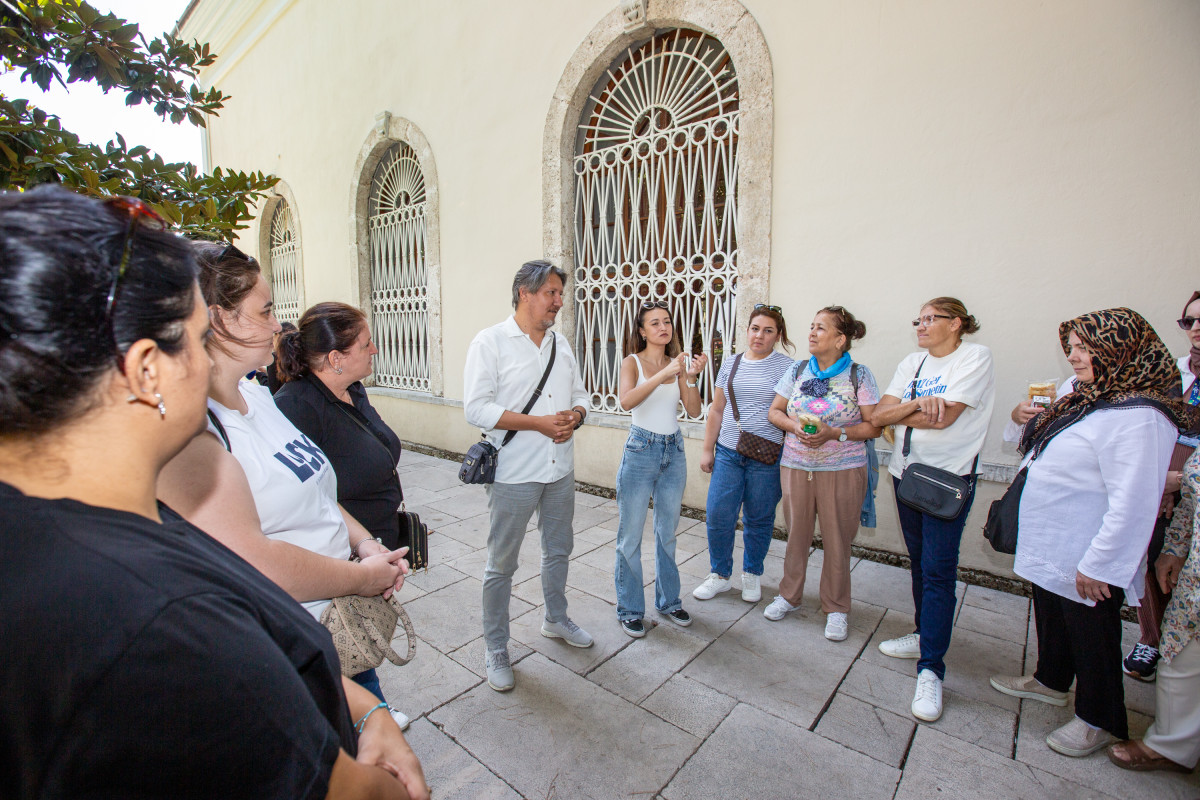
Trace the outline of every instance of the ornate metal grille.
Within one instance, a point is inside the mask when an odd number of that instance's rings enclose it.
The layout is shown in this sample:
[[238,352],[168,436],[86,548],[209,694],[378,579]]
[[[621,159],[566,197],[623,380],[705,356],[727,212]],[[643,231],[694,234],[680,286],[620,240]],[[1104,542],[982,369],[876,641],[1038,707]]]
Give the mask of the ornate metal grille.
[[659,34],[617,62],[598,83],[579,129],[575,160],[575,301],[576,347],[594,410],[618,412],[617,390],[623,345],[641,301],[666,298],[685,351],[708,353],[711,365],[701,377],[702,395],[710,399],[713,380],[725,347],[732,351],[737,277],[737,148],[739,113],[737,78],[729,56],[717,40],[695,31],[674,30]]
[[369,203],[368,225],[371,265],[371,303],[373,334],[379,351],[375,363],[376,385],[422,391],[430,391],[426,250],[426,201],[425,180],[414,151],[408,144],[401,142],[393,146],[380,161],[373,177]]
[[270,223],[269,262],[275,316],[281,321],[297,322],[302,310],[301,277],[299,267],[299,241],[296,224],[290,206],[285,199],[280,199],[275,206]]

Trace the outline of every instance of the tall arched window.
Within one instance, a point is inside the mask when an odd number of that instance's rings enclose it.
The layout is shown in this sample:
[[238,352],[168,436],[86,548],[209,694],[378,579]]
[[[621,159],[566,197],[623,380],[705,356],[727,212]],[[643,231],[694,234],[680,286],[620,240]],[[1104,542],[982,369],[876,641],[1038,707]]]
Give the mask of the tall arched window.
[[280,198],[275,204],[270,219],[268,247],[268,264],[275,316],[281,321],[296,322],[303,310],[302,278],[300,272],[300,247],[298,229],[291,206],[286,199]]
[[427,235],[425,179],[415,153],[407,143],[398,142],[384,154],[373,174],[368,204],[368,227],[370,258],[370,297],[374,339],[380,351],[375,362],[375,381],[378,386],[423,391],[430,391],[426,240]]
[[677,29],[659,33],[637,48],[631,48],[605,72],[592,93],[580,123],[573,166],[576,182],[574,224],[576,349],[594,410],[618,412],[617,387],[623,343],[639,305],[648,300],[667,299],[684,349],[709,354],[711,365],[703,379],[702,392],[707,399],[724,349],[732,345],[737,281],[737,153],[739,114],[738,82],[730,57],[719,41],[697,31]]

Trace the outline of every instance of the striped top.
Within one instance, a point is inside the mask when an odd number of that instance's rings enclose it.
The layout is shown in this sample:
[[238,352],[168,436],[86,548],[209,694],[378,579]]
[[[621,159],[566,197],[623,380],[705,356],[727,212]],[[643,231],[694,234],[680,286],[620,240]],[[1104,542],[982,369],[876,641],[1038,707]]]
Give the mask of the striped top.
[[[741,429],[778,443],[783,441],[783,432],[767,420],[767,414],[776,394],[775,387],[781,377],[787,373],[794,361],[786,354],[776,351],[764,359],[753,361],[743,356],[734,381],[734,388],[741,420]],[[735,357],[731,355],[724,359],[713,385],[725,391],[726,399],[718,441],[721,445],[730,449],[736,449],[739,432],[738,426],[734,419],[729,398],[728,379]]]

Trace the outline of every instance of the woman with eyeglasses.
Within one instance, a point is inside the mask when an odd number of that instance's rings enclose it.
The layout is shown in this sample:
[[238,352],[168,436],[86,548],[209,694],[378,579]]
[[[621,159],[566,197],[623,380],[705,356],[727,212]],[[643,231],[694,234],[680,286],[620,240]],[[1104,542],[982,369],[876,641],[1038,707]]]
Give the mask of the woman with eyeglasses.
[[781,462],[783,510],[788,533],[784,570],[777,597],[763,612],[768,620],[777,621],[800,607],[805,583],[809,551],[819,516],[824,553],[820,584],[820,605],[827,617],[824,636],[833,642],[847,639],[851,588],[850,567],[851,545],[859,526],[861,509],[868,487],[868,456],[865,442],[878,436],[881,430],[870,421],[880,395],[871,370],[851,360],[851,342],[865,337],[866,325],[840,305],[820,309],[809,328],[809,358],[799,360],[778,382],[768,419],[786,434]]
[[949,647],[956,600],[955,590],[961,537],[974,496],[978,459],[986,436],[994,399],[994,370],[991,352],[985,345],[963,342],[963,336],[976,333],[981,327],[960,301],[951,297],[938,297],[924,304],[913,323],[921,349],[902,360],[874,412],[873,421],[878,426],[896,425],[896,448],[888,464],[895,488],[910,464],[923,464],[964,476],[971,489],[958,517],[947,521],[897,500],[898,517],[910,558],[915,627],[914,633],[880,643],[879,650],[890,657],[917,659],[918,681],[910,711],[923,721],[936,721],[942,714],[942,683],[945,673],[944,656]]
[[[241,379],[249,366],[270,360],[272,338],[281,329],[273,314],[271,293],[257,262],[234,247],[205,242],[196,244],[201,289],[211,312],[213,330],[207,345],[214,364],[209,387],[209,427],[163,469],[158,495],[191,522],[208,531],[299,600],[317,621],[333,597],[355,594],[388,596],[401,588],[407,568],[403,549],[390,551],[337,502],[338,479],[327,455],[278,409],[267,387]],[[352,677],[384,701],[373,669]],[[410,721],[401,711],[389,708],[391,718],[403,729]]]
[[[781,495],[778,457],[769,464],[738,452],[738,440],[742,431],[779,445],[784,434],[766,418],[779,379],[792,366],[792,358],[774,348],[780,342],[790,350],[793,346],[787,336],[786,323],[779,306],[755,305],[746,332],[746,352],[725,359],[714,382],[714,394],[706,422],[701,471],[712,474],[706,505],[707,533],[711,573],[692,593],[697,600],[707,600],[732,588],[733,551],[738,517],[743,516],[742,600],[756,604],[761,598],[760,581],[774,526],[775,512]],[[737,402],[736,418],[727,397]]]
[[283,591],[233,552],[156,500],[157,474],[202,429],[211,361],[204,345],[210,329],[192,248],[142,202],[131,198],[89,199],[52,186],[0,195],[0,526],[0,606],[11,611],[0,619],[5,652],[0,694],[0,785],[18,797],[428,797],[419,764],[386,714],[372,713],[374,697],[339,674],[337,655],[328,634]]
[[653,525],[656,545],[655,604],[658,613],[681,627],[693,622],[680,601],[680,579],[675,557],[676,534],[686,479],[684,444],[677,417],[681,401],[688,416],[698,416],[702,408],[697,379],[708,361],[704,354],[689,358],[680,348],[666,301],[645,301],[639,306],[627,341],[619,379],[619,400],[623,409],[631,412],[632,423],[616,478],[616,488],[619,516],[614,573],[619,623],[626,634],[636,639],[644,636],[645,597],[641,561],[641,541],[649,501],[654,501]]

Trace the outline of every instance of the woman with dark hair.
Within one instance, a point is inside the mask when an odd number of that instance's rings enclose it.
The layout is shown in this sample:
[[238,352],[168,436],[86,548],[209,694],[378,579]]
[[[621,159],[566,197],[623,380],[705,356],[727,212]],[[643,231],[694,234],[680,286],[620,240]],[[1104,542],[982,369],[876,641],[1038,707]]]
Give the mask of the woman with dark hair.
[[680,402],[690,417],[699,415],[702,405],[696,380],[708,361],[704,354],[690,358],[680,352],[667,302],[649,300],[639,305],[626,346],[627,355],[621,365],[618,400],[632,415],[632,423],[616,478],[616,488],[619,516],[614,575],[619,623],[626,634],[636,639],[644,636],[645,599],[641,560],[641,540],[649,502],[653,499],[656,554],[655,605],[659,613],[679,626],[689,626],[692,620],[679,599],[680,581],[675,556],[676,533],[687,474],[682,435],[677,419]]
[[[714,382],[714,395],[706,423],[701,471],[712,474],[706,505],[707,533],[711,573],[692,593],[697,600],[707,600],[731,588],[735,531],[739,514],[743,516],[742,600],[756,604],[761,598],[760,581],[773,530],[776,509],[780,498],[779,462],[768,464],[737,452],[740,432],[745,431],[779,445],[784,434],[766,419],[776,383],[791,366],[792,358],[774,348],[780,341],[790,350],[793,346],[787,336],[785,320],[778,306],[755,305],[746,332],[747,352],[725,359]],[[737,403],[737,419],[727,399],[727,394]]]
[[1065,707],[1070,687],[1075,684],[1075,717],[1045,738],[1051,750],[1080,758],[1128,736],[1121,667],[1121,605],[1127,597],[1136,605],[1144,577],[1145,556],[1171,455],[1179,430],[1190,428],[1196,411],[1171,395],[1179,376],[1168,350],[1145,319],[1127,308],[1092,312],[1060,324],[1059,340],[1076,377],[1073,387],[1024,426],[1019,447],[1026,473],[1018,515],[1018,539],[1013,571],[1033,584],[1034,615],[1038,638],[1038,664],[1033,676],[994,676],[990,685],[1004,694]]
[[852,542],[858,530],[864,498],[868,489],[868,460],[866,443],[880,434],[870,417],[880,397],[876,382],[869,368],[853,362],[849,353],[853,341],[865,337],[866,325],[840,305],[820,309],[809,328],[809,358],[800,360],[778,381],[768,419],[785,434],[781,476],[784,515],[789,533],[779,594],[764,611],[765,618],[776,621],[800,607],[806,578],[809,552],[818,516],[820,521],[824,554],[820,585],[821,609],[827,616],[824,636],[833,642],[847,639],[851,594],[850,562]]
[[155,500],[159,470],[190,442],[202,426],[211,361],[204,347],[210,322],[198,289],[193,251],[143,202],[131,198],[87,199],[58,188],[43,188],[0,195],[0,504],[0,607],[12,610],[0,623],[6,650],[0,692],[0,784],[20,797],[135,796],[283,798],[362,797],[429,797],[419,764],[388,715],[371,713],[377,704],[368,692],[340,677],[331,637],[288,596],[235,554]]
[[973,500],[979,454],[984,443],[994,399],[994,371],[990,349],[982,345],[964,342],[962,336],[976,333],[981,327],[958,299],[940,296],[924,304],[913,323],[921,350],[903,359],[873,413],[873,423],[880,427],[896,425],[896,441],[901,443],[888,464],[896,488],[908,464],[923,464],[965,477],[971,490],[958,516],[948,521],[897,500],[897,513],[910,558],[916,632],[878,644],[881,652],[891,657],[917,659],[918,680],[911,709],[915,718],[935,722],[942,714],[942,682],[945,672],[944,656],[950,643],[956,599],[955,591],[960,540]]
[[[235,248],[212,243],[196,244],[201,288],[211,313],[213,332],[208,345],[214,364],[209,387],[209,428],[163,470],[159,495],[191,522],[208,530],[286,589],[318,620],[333,597],[355,594],[387,596],[403,584],[404,550],[390,551],[337,503],[337,477],[326,454],[279,411],[266,387],[240,379],[249,366],[269,360],[272,337],[280,328],[273,315],[271,293],[256,261]],[[369,671],[354,678],[380,696],[377,678]],[[393,708],[391,713],[402,729],[408,725],[408,717]]]
[[272,346],[273,360],[265,367],[266,384],[272,395],[277,393],[283,384],[278,372],[278,356],[280,339],[285,335],[297,330],[296,325],[290,322],[284,321],[281,325],[281,330],[273,336]]

